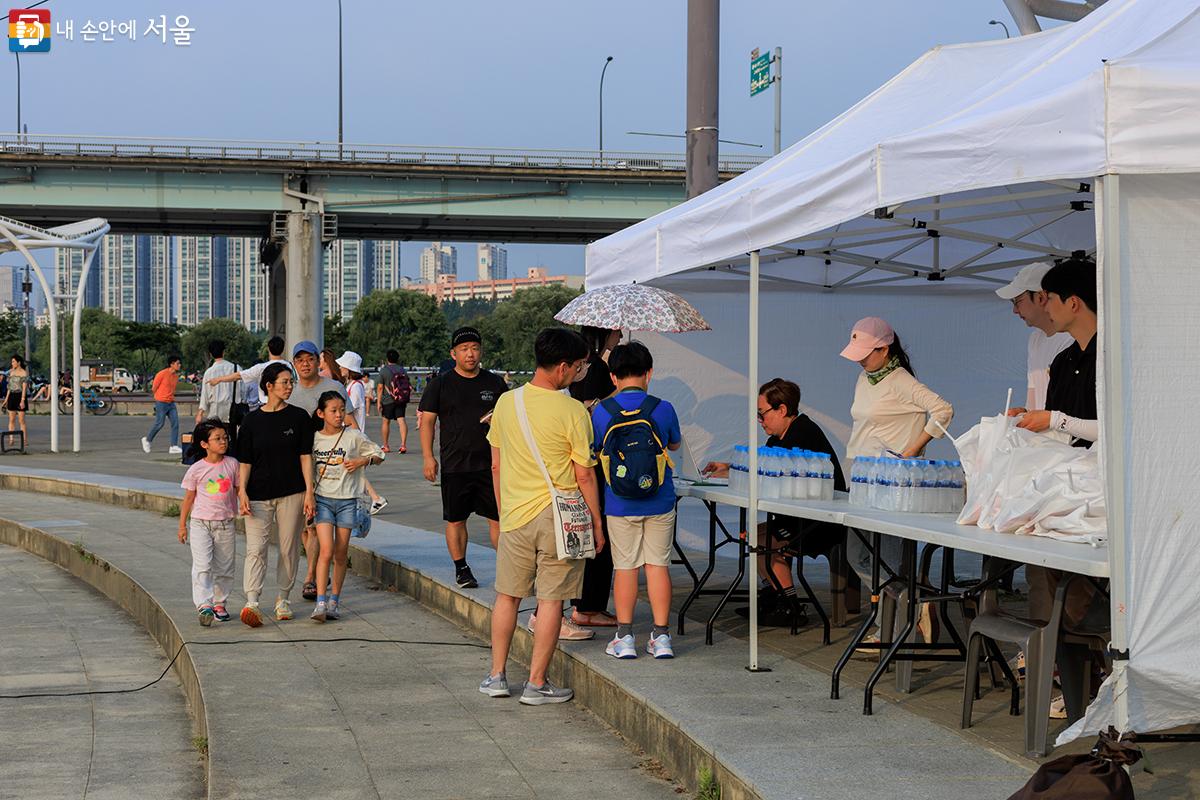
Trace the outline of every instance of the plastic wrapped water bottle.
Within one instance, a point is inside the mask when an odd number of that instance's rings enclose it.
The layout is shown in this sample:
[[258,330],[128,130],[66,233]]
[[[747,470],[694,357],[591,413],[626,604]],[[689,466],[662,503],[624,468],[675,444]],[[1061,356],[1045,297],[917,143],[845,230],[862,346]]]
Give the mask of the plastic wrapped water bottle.
[[913,464],[909,459],[899,460],[897,487],[897,510],[910,513],[913,509],[914,499]]
[[833,499],[834,487],[834,470],[832,458],[830,454],[820,453],[818,457],[820,467],[821,479],[821,491],[820,498],[825,501],[830,501]]
[[729,486],[732,491],[739,493],[748,491],[747,479],[748,461],[748,447],[744,445],[735,445],[734,454],[730,465],[729,478]]
[[849,500],[851,504],[860,505],[861,485],[861,481],[864,463],[862,457],[856,456],[851,463],[850,470]]
[[957,513],[961,511],[965,503],[965,474],[960,461],[952,461],[951,466],[952,470],[951,503],[948,510],[952,512]]
[[935,461],[930,460],[921,462],[921,477],[920,481],[918,510],[924,513],[933,513],[940,510],[939,500],[940,496],[938,486],[938,474]]

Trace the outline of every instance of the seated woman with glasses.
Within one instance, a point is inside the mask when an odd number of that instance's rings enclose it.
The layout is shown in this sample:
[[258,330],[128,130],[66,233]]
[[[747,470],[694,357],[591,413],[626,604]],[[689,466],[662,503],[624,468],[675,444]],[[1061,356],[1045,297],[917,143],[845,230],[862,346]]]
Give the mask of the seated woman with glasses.
[[[759,567],[763,580],[763,589],[759,596],[759,622],[768,626],[791,627],[794,607],[801,616],[795,622],[803,625],[807,620],[800,605],[796,603],[790,557],[778,551],[784,547],[798,557],[824,555],[845,541],[844,526],[768,514],[768,520],[758,527],[758,546],[765,547],[769,539],[772,551],[769,568],[783,591],[778,591],[770,578],[765,556],[760,556]],[[846,485],[836,452],[821,428],[807,416],[799,412],[801,392],[797,383],[776,377],[759,388],[757,417],[767,437],[766,447],[799,448],[832,456],[836,491],[846,491]],[[702,469],[705,474],[721,477],[728,475],[728,462],[711,462]],[[749,607],[736,610],[743,616],[749,616]]]

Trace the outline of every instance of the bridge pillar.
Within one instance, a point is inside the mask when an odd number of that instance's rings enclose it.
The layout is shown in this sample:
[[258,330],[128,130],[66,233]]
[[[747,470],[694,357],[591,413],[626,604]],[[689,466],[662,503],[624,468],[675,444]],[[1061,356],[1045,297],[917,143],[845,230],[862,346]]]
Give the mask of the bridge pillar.
[[288,351],[298,342],[307,339],[323,347],[323,280],[322,215],[315,212],[293,211],[287,213],[287,237],[283,257],[283,269],[272,271],[272,290],[278,288],[275,284],[275,272],[282,272],[279,281],[286,288],[283,293],[273,292],[272,297],[284,296],[283,308],[272,302],[273,318],[269,326],[275,330],[282,321],[282,335],[287,343]]

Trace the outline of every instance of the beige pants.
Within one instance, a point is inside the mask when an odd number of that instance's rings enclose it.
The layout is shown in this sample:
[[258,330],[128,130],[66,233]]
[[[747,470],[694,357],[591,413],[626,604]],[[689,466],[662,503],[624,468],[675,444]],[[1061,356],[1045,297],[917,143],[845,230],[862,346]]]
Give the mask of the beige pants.
[[266,575],[268,545],[272,532],[277,532],[279,554],[277,566],[278,597],[287,599],[294,584],[298,566],[301,536],[304,527],[303,512],[304,492],[265,501],[250,501],[251,515],[245,519],[246,539],[246,551],[244,571],[244,589],[248,603],[258,603]]

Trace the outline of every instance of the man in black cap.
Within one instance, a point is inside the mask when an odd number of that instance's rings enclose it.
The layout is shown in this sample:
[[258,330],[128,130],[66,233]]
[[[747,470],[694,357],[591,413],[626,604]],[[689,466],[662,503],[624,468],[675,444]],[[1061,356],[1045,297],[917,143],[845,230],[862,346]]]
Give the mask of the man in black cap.
[[463,588],[476,588],[478,584],[466,561],[467,532],[466,521],[472,512],[486,518],[493,547],[497,545],[499,534],[499,519],[491,471],[491,447],[486,438],[492,410],[507,386],[502,377],[480,367],[482,353],[480,333],[474,328],[461,327],[453,332],[450,353],[455,368],[431,379],[422,396],[418,412],[425,478],[431,482],[438,478],[439,464],[433,453],[434,424],[440,421],[441,492],[448,550],[456,568],[456,584]]

